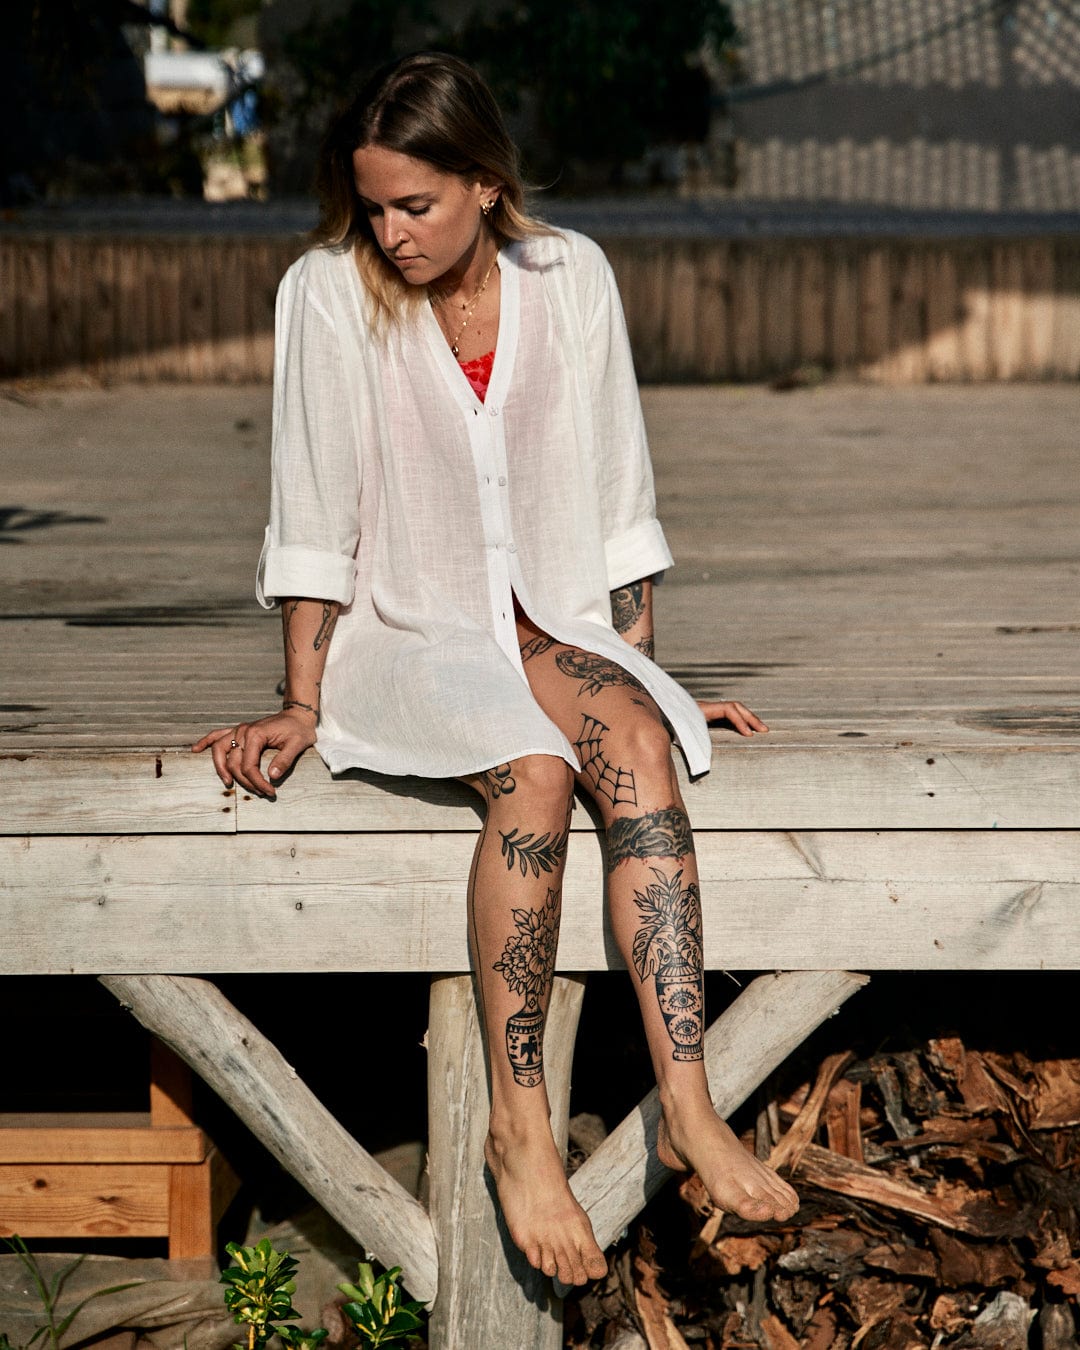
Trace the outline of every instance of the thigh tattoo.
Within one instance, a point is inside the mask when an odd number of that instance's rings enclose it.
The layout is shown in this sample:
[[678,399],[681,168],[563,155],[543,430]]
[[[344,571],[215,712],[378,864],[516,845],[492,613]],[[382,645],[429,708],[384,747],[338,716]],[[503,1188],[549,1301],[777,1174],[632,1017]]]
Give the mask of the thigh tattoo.
[[628,687],[643,693],[647,692],[638,680],[615,662],[596,654],[572,648],[559,651],[555,659],[560,670],[566,675],[582,682],[582,687],[579,693],[594,696],[602,692],[605,688]]

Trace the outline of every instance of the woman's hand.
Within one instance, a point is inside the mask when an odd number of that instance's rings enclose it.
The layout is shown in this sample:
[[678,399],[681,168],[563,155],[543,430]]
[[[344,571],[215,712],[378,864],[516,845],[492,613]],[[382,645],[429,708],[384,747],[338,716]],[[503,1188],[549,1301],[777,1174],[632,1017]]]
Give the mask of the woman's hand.
[[768,726],[743,704],[737,701],[709,701],[697,700],[698,705],[708,722],[727,721],[739,734],[750,737],[757,732],[768,732]]
[[[247,790],[272,799],[276,797],[276,785],[270,779],[279,779],[288,771],[303,752],[315,743],[317,719],[311,712],[296,707],[250,722],[211,731],[191,747],[197,753],[210,748],[215,768],[225,787],[231,787],[235,783]],[[261,756],[269,748],[277,751],[268,768],[269,777],[262,775]]]

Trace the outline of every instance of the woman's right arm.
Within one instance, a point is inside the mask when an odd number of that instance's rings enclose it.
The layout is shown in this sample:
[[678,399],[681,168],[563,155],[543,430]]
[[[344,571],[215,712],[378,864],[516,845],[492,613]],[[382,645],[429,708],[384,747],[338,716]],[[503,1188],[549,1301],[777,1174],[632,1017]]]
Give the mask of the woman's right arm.
[[[280,779],[315,741],[320,701],[321,684],[327,653],[340,607],[337,602],[303,598],[286,598],[281,604],[286,673],[283,711],[257,720],[211,731],[191,747],[194,753],[210,748],[215,768],[226,788],[235,782],[245,789],[271,798],[276,796],[275,780]],[[265,776],[261,770],[261,757],[266,750],[277,750]]]

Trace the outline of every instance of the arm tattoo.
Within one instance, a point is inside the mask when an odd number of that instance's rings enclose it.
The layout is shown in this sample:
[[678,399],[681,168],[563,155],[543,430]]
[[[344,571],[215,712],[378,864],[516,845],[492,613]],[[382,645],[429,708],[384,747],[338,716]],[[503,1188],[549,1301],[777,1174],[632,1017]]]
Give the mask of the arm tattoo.
[[581,732],[574,744],[584,773],[588,779],[595,794],[605,796],[613,805],[626,804],[637,805],[634,771],[613,766],[602,752],[603,736],[609,729],[605,724],[587,715],[583,715]]
[[525,1087],[536,1086],[543,1081],[542,1045],[544,1016],[541,1005],[549,993],[554,973],[561,907],[558,889],[548,888],[545,903],[537,909],[512,909],[516,932],[507,938],[501,959],[492,968],[502,975],[511,992],[524,997],[524,1006],[506,1021],[506,1046],[515,1081]]
[[313,648],[317,651],[330,640],[336,624],[337,616],[336,607],[324,601],[321,623],[313,641]]
[[516,782],[512,774],[511,767],[508,762],[483,772],[482,777],[489,793],[494,798],[513,793],[516,787]]
[[627,860],[654,857],[682,858],[694,852],[694,845],[690,824],[684,809],[674,807],[648,812],[640,817],[620,817],[613,820],[607,829],[608,873],[613,872],[617,865]]
[[583,681],[580,693],[594,696],[609,687],[627,686],[645,694],[644,688],[635,677],[611,660],[579,649],[569,648],[559,651],[555,659],[560,670],[568,676]]
[[652,661],[655,657],[655,650],[654,639],[652,635],[642,638],[634,644],[635,649],[641,652]]
[[297,700],[286,700],[283,705],[283,711],[295,708],[300,708],[308,711],[317,717],[318,715],[318,709],[304,702]]
[[286,650],[295,652],[297,650],[292,637],[291,626],[299,604],[299,600],[285,600],[283,607],[284,633]]
[[521,657],[523,664],[536,656],[542,654],[555,644],[555,639],[544,634],[531,639],[521,647]]
[[634,627],[645,611],[644,582],[638,581],[610,592],[613,625],[618,633],[624,634]]
[[669,877],[658,868],[652,868],[656,881],[648,885],[644,892],[635,891],[634,901],[640,913],[640,926],[634,937],[632,952],[633,963],[642,983],[651,974],[654,979],[657,999],[673,1046],[672,1058],[678,1061],[697,1060],[703,1058],[702,1033],[704,1005],[702,927],[699,889],[694,882],[682,887],[682,869]]

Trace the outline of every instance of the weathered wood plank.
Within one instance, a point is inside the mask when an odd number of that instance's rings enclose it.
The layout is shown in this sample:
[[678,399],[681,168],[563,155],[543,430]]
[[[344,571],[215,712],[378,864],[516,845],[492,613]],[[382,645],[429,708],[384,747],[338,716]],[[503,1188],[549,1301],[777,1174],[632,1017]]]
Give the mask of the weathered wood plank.
[[[945,744],[927,736],[923,745],[900,746],[873,732],[835,744],[802,732],[798,744],[721,742],[710,775],[689,783],[680,757],[676,763],[692,822],[699,829],[921,829],[1066,829],[1080,827],[1080,754],[1063,745],[1044,749]],[[385,777],[356,771],[334,778],[313,753],[302,759],[274,802],[224,790],[207,761],[184,751],[74,751],[32,751],[0,755],[0,834],[269,833],[314,831],[373,832],[478,829],[480,809],[473,794],[454,782]],[[577,816],[576,829],[591,828],[584,815]]]
[[[867,982],[866,977],[835,969],[758,977],[713,1024],[705,1035],[705,1060],[714,1104],[720,1116],[727,1117],[826,1018]],[[593,1153],[571,1179],[571,1188],[590,1216],[598,1242],[604,1248],[611,1243],[672,1174],[656,1157],[656,1131],[660,1116],[658,1094],[654,1089]]]
[[[393,835],[151,836],[140,838],[12,838],[0,841],[0,918],[7,940],[0,954],[0,973],[149,971],[312,970],[463,971],[469,968],[462,897],[474,843],[472,832],[401,838]],[[698,832],[708,967],[814,969],[839,963],[870,968],[1068,968],[1075,964],[1080,894],[1080,834],[1073,831],[996,831],[978,832]],[[604,872],[599,839],[585,835],[573,841],[568,860],[559,965],[563,970],[617,969],[621,964],[600,903]],[[363,915],[364,942],[356,941],[357,916]]]
[[[825,744],[804,735],[802,745],[772,747],[764,741],[747,744],[726,739],[716,751],[711,774],[690,784],[680,758],[675,758],[692,822],[699,829],[895,828],[902,829],[1074,828],[1080,825],[1080,755],[1069,750],[957,747],[928,740],[921,746],[873,745],[873,735]],[[311,757],[301,763],[274,803],[241,795],[236,807],[239,831],[471,828],[480,815],[472,795],[455,784],[385,779],[358,773],[335,780]],[[576,824],[587,824],[579,813]]]
[[169,832],[232,833],[236,829],[235,795],[207,772],[208,764],[183,751],[149,752],[98,754],[49,753],[0,755],[0,834],[45,833],[85,834]]
[[437,1254],[427,1212],[335,1121],[276,1049],[210,982],[159,975],[108,975],[101,981],[146,1027],[178,1053],[209,1084],[293,1176],[359,1242],[385,1265],[401,1264],[404,1284],[418,1300],[430,1301],[437,1291]]
[[[521,1347],[530,1350],[558,1350],[562,1345],[562,1306],[548,1279],[531,1267],[509,1238],[485,1172],[484,1146],[490,1104],[484,1046],[471,976],[445,976],[432,982],[428,1039],[429,1166],[431,1215],[440,1256],[440,1290],[429,1328],[431,1350],[454,1350],[463,1345]],[[555,979],[545,1030],[544,1071],[556,1144],[565,1152],[573,1050],[585,981],[561,976]]]

